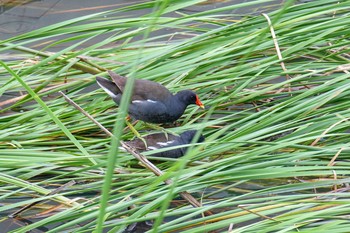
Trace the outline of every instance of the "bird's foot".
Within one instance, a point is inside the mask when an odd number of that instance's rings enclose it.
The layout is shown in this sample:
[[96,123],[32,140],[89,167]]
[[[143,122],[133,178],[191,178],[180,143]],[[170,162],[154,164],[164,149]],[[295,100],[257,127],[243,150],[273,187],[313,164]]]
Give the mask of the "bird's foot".
[[154,130],[161,131],[163,132],[167,140],[168,140],[168,134],[175,134],[169,130],[167,130],[167,129],[155,124],[149,123],[144,123],[146,126]]
[[147,144],[146,140],[143,138],[142,137],[139,132],[135,129],[132,123],[130,123],[129,119],[128,121],[128,116],[126,119],[126,124],[128,128],[132,131],[134,135],[138,138],[144,143],[146,149],[148,147]]

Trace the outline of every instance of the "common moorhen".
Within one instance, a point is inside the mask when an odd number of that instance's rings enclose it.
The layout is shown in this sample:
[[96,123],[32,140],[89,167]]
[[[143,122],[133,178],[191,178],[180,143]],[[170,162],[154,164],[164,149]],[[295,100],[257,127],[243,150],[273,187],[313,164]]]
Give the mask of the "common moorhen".
[[[195,135],[197,131],[195,130],[190,130],[182,133],[178,136],[171,134],[157,133],[148,135],[143,137],[146,142],[147,148],[145,144],[141,139],[137,138],[131,141],[124,142],[132,147],[137,149],[142,152],[143,151],[153,150],[170,147],[190,144]],[[178,158],[184,155],[187,151],[187,147],[178,148],[152,154],[152,156],[172,158]],[[199,143],[204,141],[204,136],[200,135],[197,141]]]
[[[128,111],[130,116],[134,119],[150,123],[168,123],[173,122],[180,118],[188,105],[195,104],[204,109],[204,106],[199,99],[199,98],[192,90],[186,90],[180,91],[174,95],[165,87],[158,83],[152,81],[146,80],[135,79],[131,100]],[[96,77],[96,80],[100,87],[104,89],[119,106],[119,104],[126,84],[127,78],[119,75],[109,70],[108,72],[113,81],[100,77]]]

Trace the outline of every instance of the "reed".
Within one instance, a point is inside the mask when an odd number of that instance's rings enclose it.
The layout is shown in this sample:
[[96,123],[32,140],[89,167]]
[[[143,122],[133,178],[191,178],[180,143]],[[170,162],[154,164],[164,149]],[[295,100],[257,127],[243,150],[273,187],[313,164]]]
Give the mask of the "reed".
[[[155,223],[147,232],[349,232],[350,224],[347,219],[349,214],[349,118],[350,75],[349,71],[350,1],[321,0],[302,3],[289,1],[264,15],[253,13],[240,16],[227,13],[247,6],[254,12],[259,4],[271,1],[252,1],[201,12],[188,12],[183,9],[204,1],[152,1],[77,18],[35,30],[0,42],[0,53],[12,52],[14,56],[0,62],[0,96],[14,96],[0,103],[0,204],[1,222],[18,221],[7,217],[22,207],[38,201],[35,205],[19,214],[21,218],[35,220],[30,224],[24,223],[11,232],[26,232],[30,230],[47,228],[47,232],[120,232],[134,224],[151,220]],[[206,142],[192,147],[184,157],[177,159],[152,157],[152,151],[144,154],[164,173],[160,177],[141,165],[131,154],[117,150],[120,140],[130,140],[134,135],[123,125],[129,100],[125,98],[118,109],[114,103],[100,88],[91,88],[97,75],[107,77],[107,69],[132,78],[147,79],[161,83],[173,92],[185,89],[194,89],[208,109],[202,111],[192,105],[178,122],[181,126],[168,129],[176,134],[191,129],[201,130],[206,138]],[[115,135],[111,138],[83,114],[65,101],[58,91],[63,92],[96,120]],[[191,194],[202,206],[194,207],[179,196],[184,192]],[[120,16],[121,12],[133,13],[140,9],[150,9],[150,13],[139,17]],[[149,133],[149,129],[139,122],[135,127],[144,135]],[[65,187],[72,179],[77,183]],[[171,183],[163,184],[170,179]]]

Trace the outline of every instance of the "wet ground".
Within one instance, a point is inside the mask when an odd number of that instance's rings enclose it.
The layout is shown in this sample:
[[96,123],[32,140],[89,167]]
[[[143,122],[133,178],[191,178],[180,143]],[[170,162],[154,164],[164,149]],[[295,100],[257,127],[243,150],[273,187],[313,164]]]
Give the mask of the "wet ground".
[[[66,0],[0,0],[0,40],[2,40],[52,24],[67,20],[81,16],[123,7],[129,5],[145,2],[146,1],[109,0],[92,1],[80,0],[68,1]],[[200,12],[239,3],[250,2],[251,0],[211,0],[185,9],[186,13],[191,13]],[[281,0],[271,1],[268,6],[263,4],[259,6],[254,6],[254,8],[242,8],[225,12],[234,15],[257,14],[267,10],[278,6],[282,2]],[[136,13],[140,15],[149,13],[149,10],[141,10]],[[126,13],[121,13],[121,15],[130,16],[130,12]]]

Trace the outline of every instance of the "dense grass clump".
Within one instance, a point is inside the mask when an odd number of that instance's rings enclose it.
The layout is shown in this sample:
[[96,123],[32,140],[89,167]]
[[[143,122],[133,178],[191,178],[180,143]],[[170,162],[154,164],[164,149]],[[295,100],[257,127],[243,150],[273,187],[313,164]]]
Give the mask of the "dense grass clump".
[[[153,1],[69,20],[8,39],[0,42],[0,52],[12,52],[18,58],[0,61],[0,95],[8,99],[0,101],[0,205],[1,221],[19,225],[13,232],[26,232],[32,229],[52,229],[47,232],[88,232],[97,231],[121,232],[128,228],[152,220],[154,226],[148,226],[150,232],[349,232],[349,203],[350,146],[349,142],[350,50],[350,1],[321,0],[302,3],[288,2],[265,15],[252,14],[239,17],[226,12],[245,7],[255,8],[257,4],[270,1],[256,1],[190,14],[183,10],[202,1]],[[107,76],[106,69],[134,78],[153,80],[163,84],[174,93],[183,89],[194,89],[207,107],[205,111],[191,105],[178,123],[178,127],[167,128],[175,134],[190,129],[197,129],[206,136],[206,141],[193,146],[185,156],[179,159],[155,158],[150,151],[144,154],[164,173],[158,177],[149,169],[141,165],[131,154],[117,150],[121,140],[130,140],[134,135],[123,125],[128,102],[124,100],[119,108],[95,83],[95,75]],[[112,137],[66,101],[59,91],[63,92],[96,120],[114,134]],[[152,13],[136,18],[120,17],[120,12],[130,12],[146,8],[152,9]],[[20,213],[15,219],[6,216],[33,202],[32,207]],[[145,136],[151,130],[139,122],[135,127]],[[40,50],[33,50],[30,45],[54,41]],[[185,196],[198,202],[191,205]]]

